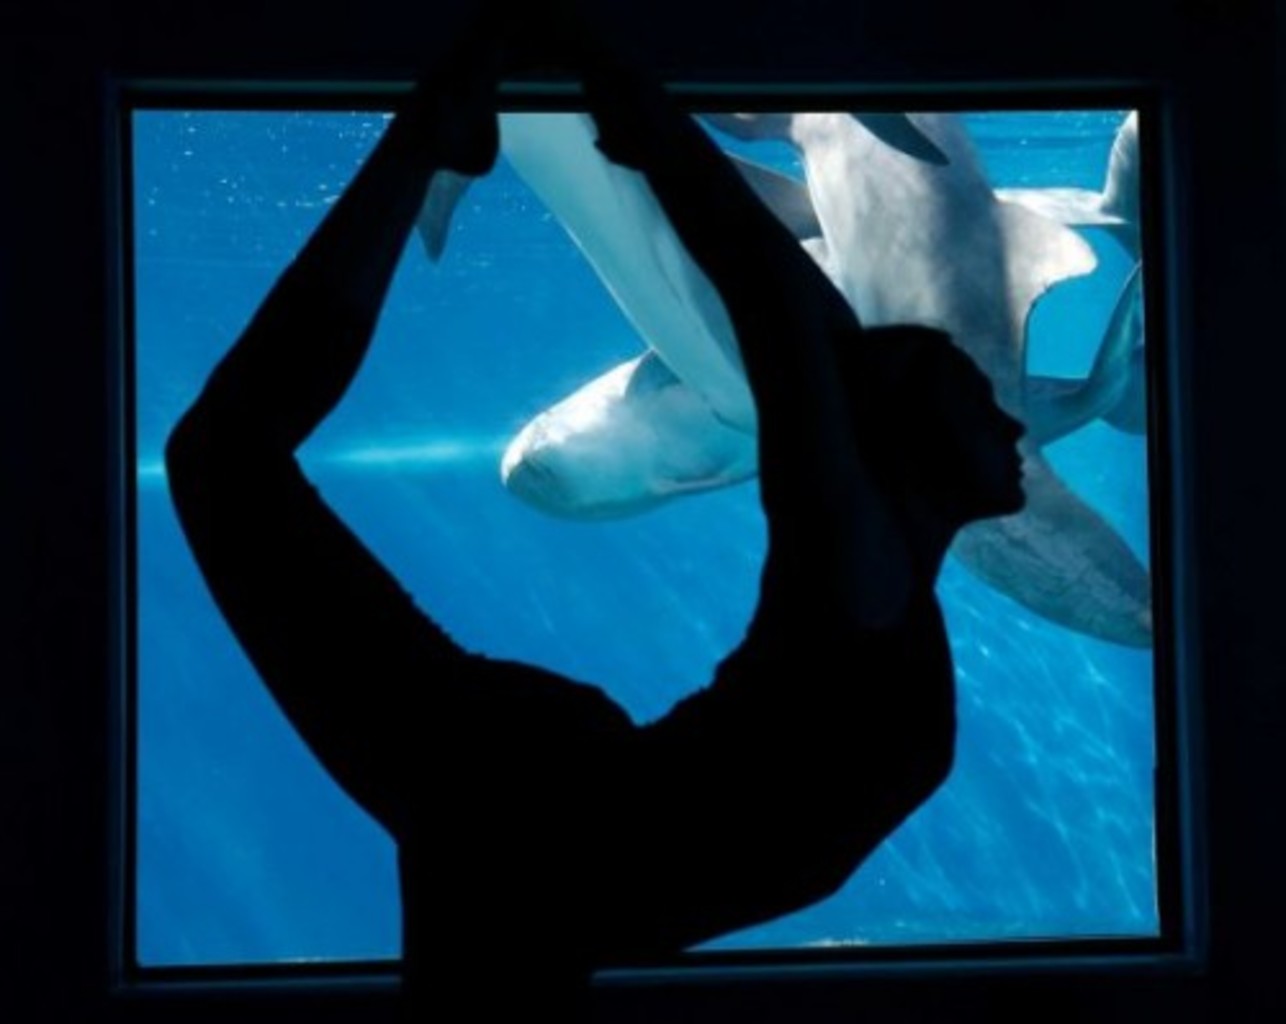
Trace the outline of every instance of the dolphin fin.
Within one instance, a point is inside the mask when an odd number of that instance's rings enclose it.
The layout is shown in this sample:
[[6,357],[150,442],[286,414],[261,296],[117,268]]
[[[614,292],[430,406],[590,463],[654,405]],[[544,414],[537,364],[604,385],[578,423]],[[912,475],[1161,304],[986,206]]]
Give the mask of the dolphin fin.
[[1083,380],[1077,379],[1032,376],[1025,380],[1024,420],[1030,437],[1039,445],[1047,444],[1100,417],[1118,429],[1131,433],[1143,433],[1146,426],[1146,397],[1141,264],[1136,263],[1120,291],[1089,376]]
[[863,113],[853,112],[852,116],[880,141],[906,155],[923,162],[938,166],[946,166],[949,162],[947,155],[904,114],[890,113]]
[[640,398],[679,384],[679,379],[668,366],[655,350],[648,350],[637,362],[630,374],[624,393],[629,398]]
[[437,263],[445,249],[452,215],[474,178],[441,168],[431,179],[426,199],[416,222],[416,229],[430,260]]
[[960,533],[951,551],[971,573],[1042,617],[1082,633],[1125,646],[1147,648],[1152,642],[1151,586],[1148,571],[1127,544],[1101,516],[1066,487],[1039,453],[1028,452],[1023,465],[1027,506],[1016,515],[974,523]]
[[822,236],[822,229],[806,185],[794,178],[773,169],[728,153],[729,158],[756,195],[796,238],[800,240]]

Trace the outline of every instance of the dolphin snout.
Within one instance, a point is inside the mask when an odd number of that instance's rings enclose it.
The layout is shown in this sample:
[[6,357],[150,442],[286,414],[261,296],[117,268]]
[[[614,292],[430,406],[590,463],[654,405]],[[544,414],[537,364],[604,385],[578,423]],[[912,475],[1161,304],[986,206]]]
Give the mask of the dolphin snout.
[[507,490],[528,504],[547,512],[565,512],[570,496],[561,477],[536,456],[529,452],[518,452],[511,448],[505,454],[501,467],[501,480]]

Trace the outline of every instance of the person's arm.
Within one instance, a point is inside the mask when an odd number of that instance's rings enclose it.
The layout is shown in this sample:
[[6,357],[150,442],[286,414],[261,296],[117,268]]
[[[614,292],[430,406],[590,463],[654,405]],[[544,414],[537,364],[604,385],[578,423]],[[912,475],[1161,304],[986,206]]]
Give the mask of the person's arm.
[[643,173],[691,256],[712,280],[733,321],[748,381],[758,406],[761,493],[769,528],[770,558],[792,570],[806,563],[818,589],[829,587],[835,602],[865,625],[883,626],[897,621],[916,582],[911,558],[895,512],[871,476],[836,362],[836,344],[862,344],[856,315],[794,238],[764,206],[712,140],[674,104],[663,88],[613,55],[592,48],[583,66],[586,97],[600,132],[600,146],[609,157]]
[[424,200],[430,178],[443,162],[440,123],[449,114],[432,88],[422,85],[410,96],[352,182],[263,301],[248,327],[211,375],[200,396],[179,424],[172,443],[181,447],[201,434],[217,434],[221,449],[244,445],[238,457],[290,456],[339,402],[365,357],[396,265]]
[[327,506],[301,473],[294,451],[339,402],[366,354],[390,280],[435,168],[447,159],[469,171],[478,170],[494,138],[463,145],[443,131],[441,102],[432,89],[421,87],[388,128],[370,158],[271,293],[169,437],[165,455],[169,484],[182,527],[215,601],[244,650],[289,719],[335,779],[387,827],[397,823],[414,707],[426,706],[417,735],[424,748],[435,741],[435,723],[449,720],[445,705],[473,699],[463,678],[468,656],[416,609],[408,595]]

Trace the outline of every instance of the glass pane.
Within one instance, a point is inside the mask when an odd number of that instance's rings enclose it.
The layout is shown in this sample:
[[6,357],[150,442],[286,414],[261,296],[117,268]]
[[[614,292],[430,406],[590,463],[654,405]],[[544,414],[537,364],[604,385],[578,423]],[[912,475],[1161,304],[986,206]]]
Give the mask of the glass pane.
[[[642,722],[709,681],[716,663],[738,643],[752,610],[765,535],[754,481],[682,497],[614,520],[583,522],[553,517],[515,498],[499,481],[500,454],[527,421],[646,346],[563,228],[508,161],[466,193],[438,265],[413,241],[403,259],[369,360],[341,407],[306,446],[302,462],[327,499],[432,615],[469,649],[539,664],[602,687]],[[160,459],[166,434],[274,281],[387,124],[383,114],[142,111],[133,114],[135,195],[138,653],[137,955],[144,966],[396,957],[400,949],[394,849],[388,837],[334,787],[277,711],[213,607],[176,524]],[[1153,663],[1143,607],[1105,612],[1121,643],[1052,622],[1059,610],[1088,617],[1114,579],[1088,577],[1039,611],[1018,602],[1033,580],[994,575],[989,585],[954,557],[939,581],[959,676],[960,748],[952,779],[828,901],[713,945],[762,948],[1156,934]],[[1049,559],[1067,569],[1090,546],[1123,539],[1142,574],[1148,557],[1148,501],[1138,321],[1126,322],[1138,292],[1123,291],[1138,258],[1137,239],[1098,200],[1124,111],[968,114],[958,119],[976,147],[977,170],[1012,203],[1080,223],[1071,230],[1092,248],[1097,268],[1059,283],[1034,307],[1026,344],[979,355],[987,371],[1021,381],[1031,413],[1052,432],[1043,450],[1065,500],[1101,516],[1101,532],[1063,534]],[[1095,401],[1116,424],[1066,409],[1067,380],[1083,381],[1106,343],[1124,350]],[[799,179],[803,172],[792,147],[718,137],[726,146]],[[1003,254],[1019,293],[1027,264],[1043,259],[1014,240]],[[982,255],[958,248],[948,234],[942,256],[962,265]],[[893,217],[924,217],[923,209],[894,207]],[[1000,293],[1019,319],[1023,302]]]

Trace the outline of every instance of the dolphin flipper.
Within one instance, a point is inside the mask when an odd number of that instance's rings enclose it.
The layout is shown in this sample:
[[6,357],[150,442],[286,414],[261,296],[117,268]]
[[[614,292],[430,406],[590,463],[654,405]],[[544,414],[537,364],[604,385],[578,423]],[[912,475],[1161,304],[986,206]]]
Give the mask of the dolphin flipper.
[[986,520],[967,527],[958,537],[951,551],[971,573],[1040,616],[1087,635],[1133,647],[1148,647],[1153,640],[1149,573],[1118,533],[1058,478],[1040,453],[1027,453],[1024,466],[1024,484],[1028,503],[1021,513],[1000,519]]
[[1085,380],[1030,376],[1025,381],[1025,420],[1030,438],[1040,446],[1049,443],[1100,417],[1121,431],[1139,434],[1146,430],[1146,394],[1141,264],[1136,263],[1120,292],[1089,376]]
[[[506,451],[501,472],[510,491],[548,513],[583,519],[634,514],[678,495],[727,485],[755,473],[755,416],[727,317],[710,282],[692,268],[650,193],[633,173],[611,165],[594,149],[592,127],[584,117],[563,116],[538,122],[501,119],[505,155],[563,222],[654,352],[609,371],[532,420]],[[963,130],[950,118],[919,114],[912,123],[927,130],[952,160],[943,168],[906,160],[848,115],[778,115],[756,125],[732,114],[734,134],[785,129],[806,160],[810,198],[828,232],[802,239],[803,245],[854,304],[871,303],[871,322],[930,322],[946,327],[992,379],[999,400],[1021,415],[1027,322],[1034,305],[1054,283],[1093,270],[1095,254],[1075,232],[1012,203],[998,202],[976,165]],[[1031,440],[1024,445],[1029,505],[1018,515],[969,527],[954,549],[975,575],[1047,618],[1105,639],[1141,646],[1150,642],[1148,573],[1114,530],[1056,478]],[[941,275],[943,267],[970,268],[965,275]],[[774,180],[772,188],[788,193],[795,187]],[[855,208],[854,189],[868,200]],[[917,232],[901,230],[908,216]]]
[[744,179],[764,205],[800,240],[822,237],[822,229],[806,185],[800,181],[773,169],[732,154],[726,154]]
[[432,176],[425,201],[416,222],[416,230],[431,261],[437,262],[444,251],[452,217],[457,206],[474,179],[446,169],[440,169]]

